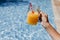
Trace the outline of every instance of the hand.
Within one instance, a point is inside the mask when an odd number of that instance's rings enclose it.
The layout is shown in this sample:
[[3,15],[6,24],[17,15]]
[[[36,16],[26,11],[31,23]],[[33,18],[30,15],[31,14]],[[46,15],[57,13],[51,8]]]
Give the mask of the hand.
[[41,23],[44,27],[48,27],[49,24],[48,15],[44,13],[41,11],[39,14],[39,19]]
[[44,13],[43,12],[38,10],[39,15],[39,19],[41,23],[46,30],[50,35],[52,38],[52,40],[60,40],[60,35],[53,27],[49,22],[48,17],[48,15]]

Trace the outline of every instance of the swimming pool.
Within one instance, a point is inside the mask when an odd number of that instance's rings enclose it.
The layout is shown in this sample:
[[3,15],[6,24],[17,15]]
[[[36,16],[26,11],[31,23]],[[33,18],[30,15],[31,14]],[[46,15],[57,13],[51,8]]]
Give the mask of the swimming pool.
[[[54,21],[54,17],[52,9],[51,0],[32,0],[28,1],[28,0],[27,1],[28,2],[22,2],[14,3],[10,2],[9,4],[9,2],[5,3],[2,5],[0,5],[0,40],[52,40],[48,33],[47,32],[42,26],[39,22],[37,25],[33,26],[26,23],[26,22],[27,13],[29,9],[29,5],[30,1],[33,5],[37,5],[38,6],[39,5],[41,10],[48,14],[49,18],[49,22],[51,23],[54,28],[56,28]],[[26,1],[26,0],[23,0],[25,1]]]

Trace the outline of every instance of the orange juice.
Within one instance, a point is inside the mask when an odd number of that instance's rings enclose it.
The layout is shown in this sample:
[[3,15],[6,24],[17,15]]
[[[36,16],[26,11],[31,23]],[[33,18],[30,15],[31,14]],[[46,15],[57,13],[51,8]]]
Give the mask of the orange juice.
[[36,25],[38,21],[38,12],[35,12],[29,11],[27,17],[27,23],[32,25]]

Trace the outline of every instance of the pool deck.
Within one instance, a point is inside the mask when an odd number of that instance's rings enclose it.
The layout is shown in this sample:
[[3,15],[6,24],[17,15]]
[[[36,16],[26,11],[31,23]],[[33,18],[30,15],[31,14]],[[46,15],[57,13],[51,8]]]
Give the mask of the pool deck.
[[52,0],[52,3],[54,14],[55,19],[54,20],[57,27],[57,30],[60,34],[60,1],[58,0],[59,1],[55,0]]

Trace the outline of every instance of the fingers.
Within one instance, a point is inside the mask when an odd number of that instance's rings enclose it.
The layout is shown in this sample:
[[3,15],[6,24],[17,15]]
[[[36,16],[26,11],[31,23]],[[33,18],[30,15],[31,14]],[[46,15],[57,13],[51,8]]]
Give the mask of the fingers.
[[43,16],[49,16],[47,14],[41,11],[40,14]]
[[38,8],[37,10],[39,15],[45,16],[49,16],[43,12]]
[[44,22],[48,22],[48,15],[45,13],[41,11],[40,13],[39,20]]
[[40,10],[39,17],[47,17],[49,16],[45,13],[41,11]]

